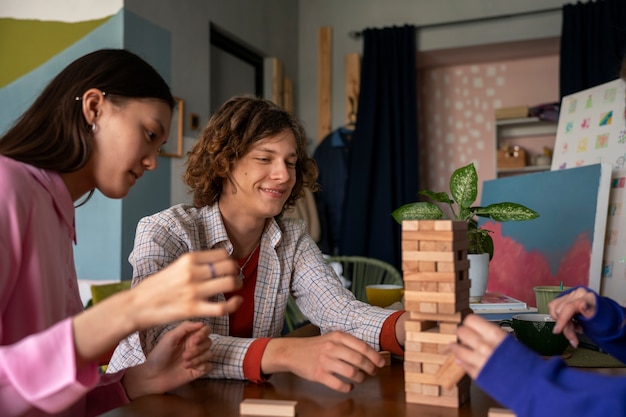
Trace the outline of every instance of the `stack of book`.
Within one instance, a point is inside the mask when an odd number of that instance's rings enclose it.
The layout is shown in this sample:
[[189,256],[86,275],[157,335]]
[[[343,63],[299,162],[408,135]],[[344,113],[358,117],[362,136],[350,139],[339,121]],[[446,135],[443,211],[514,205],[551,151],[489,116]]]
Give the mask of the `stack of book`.
[[537,313],[537,308],[529,307],[525,302],[500,293],[486,293],[482,298],[480,303],[470,303],[470,307],[474,313],[479,315],[490,321],[495,321],[511,319],[512,316],[518,314],[533,313]]

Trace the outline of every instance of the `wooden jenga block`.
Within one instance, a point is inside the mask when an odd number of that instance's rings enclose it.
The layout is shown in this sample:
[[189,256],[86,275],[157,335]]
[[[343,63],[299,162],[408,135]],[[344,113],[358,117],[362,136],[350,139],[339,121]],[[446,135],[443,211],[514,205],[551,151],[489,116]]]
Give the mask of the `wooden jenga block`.
[[[460,250],[467,250],[469,247],[469,240],[440,241],[431,241],[425,240],[415,241],[403,240],[402,250],[405,250],[404,242],[412,242],[412,244],[408,245],[406,249],[425,251],[439,251],[454,252]],[[413,246],[413,242],[417,244]]]
[[415,231],[408,231],[402,230],[402,239],[405,240],[428,241],[448,241],[448,242],[456,240],[462,241],[467,239],[467,232],[459,230],[451,231],[421,231],[423,230]]
[[405,301],[423,301],[439,303],[455,303],[457,298],[456,293],[452,292],[438,292],[416,291],[405,291]]
[[419,246],[420,242],[415,240],[402,240],[401,243],[401,248],[402,252],[409,251],[415,251],[419,250]]
[[437,262],[432,261],[414,260],[410,260],[410,259],[406,261],[408,262],[413,261],[417,262],[417,271],[422,272],[436,272],[437,270]]
[[439,324],[439,329],[440,333],[445,334],[452,334],[456,335],[457,330],[458,326],[456,323],[448,323],[442,322],[440,323]]
[[405,392],[410,392],[422,394],[422,388],[423,384],[419,383],[405,383]]
[[488,411],[488,417],[515,417],[515,413],[512,410],[500,408],[490,408]]
[[404,222],[403,220],[401,227],[402,231],[414,231],[418,230],[418,222],[420,221],[414,220],[405,220]]
[[422,367],[424,375],[425,374],[437,374],[438,371],[441,366],[440,364],[432,363],[423,363]]
[[404,371],[407,372],[421,373],[422,371],[422,365],[420,362],[408,361],[405,360],[403,364],[404,366]]
[[298,401],[260,399],[244,399],[240,404],[240,415],[261,416],[271,416],[290,417],[295,416],[295,407]]
[[410,320],[405,321],[405,330],[409,331],[413,331],[422,332],[430,329],[435,327],[439,324],[435,321],[422,320],[418,321]]
[[447,314],[431,313],[415,311],[408,308],[405,302],[405,309],[409,312],[409,316],[410,320],[426,320],[443,321],[459,323],[462,321],[465,316],[460,312],[457,312],[453,314]]
[[437,397],[441,395],[441,390],[439,386],[438,385],[422,384],[422,394],[426,396],[432,396]]
[[422,342],[421,345],[420,352],[427,353],[431,353],[438,354],[440,351],[439,347],[440,345],[436,343],[428,343]]
[[469,269],[469,260],[465,259],[461,259],[463,260],[458,260],[454,262],[437,262],[437,272],[455,272],[467,270]]
[[458,408],[461,404],[460,400],[454,397],[446,396],[429,396],[418,393],[409,392],[405,392],[405,398],[407,403],[413,403],[420,404],[453,408]]
[[419,350],[408,350],[405,345],[405,362],[415,362],[436,364],[439,366],[443,365],[448,356],[447,354],[433,353],[423,352]]
[[420,271],[418,266],[416,266],[415,269],[409,270],[405,270],[403,273],[403,278],[405,282],[419,281],[424,282],[424,281],[431,282],[448,282],[452,283],[458,281],[459,277],[455,271],[448,272],[434,271]]
[[428,331],[420,332],[406,331],[406,340],[410,341],[414,341],[426,343],[445,344],[447,345],[452,342],[456,342],[456,335],[442,334],[437,331],[433,331],[433,329],[429,329]]
[[454,356],[450,355],[446,360],[440,367],[436,374],[438,380],[440,385],[446,389],[450,389],[459,382],[464,375],[465,375],[465,371],[457,364]]
[[414,251],[402,251],[402,257],[408,261],[415,261],[413,260],[422,261],[445,262],[454,262],[457,258],[455,252],[435,251]]

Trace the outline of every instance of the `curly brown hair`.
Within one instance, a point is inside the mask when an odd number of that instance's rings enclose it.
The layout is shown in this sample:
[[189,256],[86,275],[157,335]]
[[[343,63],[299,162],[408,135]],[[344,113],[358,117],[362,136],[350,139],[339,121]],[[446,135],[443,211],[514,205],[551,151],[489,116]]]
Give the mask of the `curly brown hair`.
[[235,162],[245,156],[254,143],[287,130],[291,131],[295,137],[297,158],[296,169],[296,182],[282,211],[294,205],[297,199],[303,196],[305,186],[314,192],[319,188],[316,182],[318,171],[315,161],[308,156],[306,148],[306,136],[303,126],[295,117],[269,100],[244,95],[234,97],[225,102],[211,117],[199,140],[188,154],[187,165],[183,180],[191,189],[193,196],[193,205],[198,208],[216,203],[219,199],[223,186],[223,180],[227,178]]

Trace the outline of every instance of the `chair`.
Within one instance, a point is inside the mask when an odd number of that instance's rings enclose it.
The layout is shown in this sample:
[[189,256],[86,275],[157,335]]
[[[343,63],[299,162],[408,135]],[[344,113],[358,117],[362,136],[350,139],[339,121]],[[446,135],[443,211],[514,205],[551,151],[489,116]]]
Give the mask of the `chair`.
[[[93,305],[114,294],[120,291],[130,289],[131,285],[131,280],[124,280],[122,281],[113,283],[96,285],[91,285],[90,289],[91,289],[92,298],[91,303]],[[114,352],[115,348],[112,349],[112,350],[104,354],[98,361],[101,371],[105,372],[110,359]]]
[[343,276],[352,283],[350,289],[357,299],[367,303],[366,290],[366,286],[376,284],[386,284],[403,285],[403,281],[401,273],[392,265],[384,261],[372,258],[357,256],[338,256],[328,258],[326,262],[337,262],[341,264],[343,269]]
[[92,304],[96,304],[98,302],[115,293],[123,290],[130,289],[131,285],[131,280],[123,280],[123,281],[112,283],[96,285],[93,285],[90,287],[92,296]]
[[[358,300],[367,302],[366,292],[365,289],[368,285],[379,284],[390,284],[403,285],[403,281],[401,273],[392,265],[384,261],[372,258],[357,256],[336,256],[327,258],[328,263],[336,262],[340,263],[343,269],[343,277],[350,281],[351,285],[350,289]],[[288,299],[285,320],[286,331],[291,332],[308,323],[308,320],[299,309],[296,304],[294,299],[290,295]]]

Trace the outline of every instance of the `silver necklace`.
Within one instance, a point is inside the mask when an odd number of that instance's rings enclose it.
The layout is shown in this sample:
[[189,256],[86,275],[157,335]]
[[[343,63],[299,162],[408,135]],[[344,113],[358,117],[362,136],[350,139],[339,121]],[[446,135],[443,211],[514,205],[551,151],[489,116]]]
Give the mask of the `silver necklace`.
[[253,255],[256,251],[260,244],[260,241],[255,247],[251,253],[249,255],[245,262],[242,266],[239,266],[239,279],[244,280],[245,278],[245,276],[243,272],[244,269],[247,265],[251,259]]

